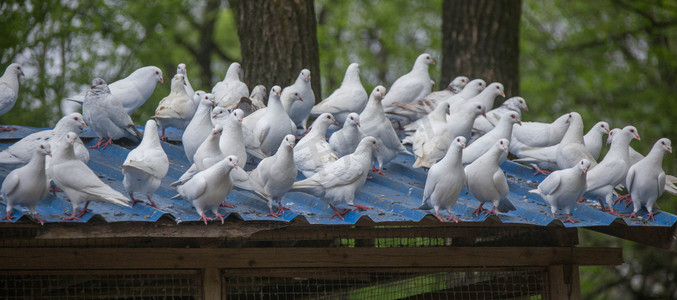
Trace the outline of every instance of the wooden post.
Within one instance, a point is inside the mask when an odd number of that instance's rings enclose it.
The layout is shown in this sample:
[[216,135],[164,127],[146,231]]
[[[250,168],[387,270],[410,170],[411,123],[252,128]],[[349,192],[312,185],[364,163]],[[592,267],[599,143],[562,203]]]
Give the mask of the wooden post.
[[576,300],[581,299],[580,282],[578,269],[578,265],[553,265],[548,267],[548,287],[547,287],[549,299],[565,299]]
[[220,273],[218,268],[202,268],[203,286],[203,299],[205,300],[222,299],[222,289],[221,282],[222,284]]

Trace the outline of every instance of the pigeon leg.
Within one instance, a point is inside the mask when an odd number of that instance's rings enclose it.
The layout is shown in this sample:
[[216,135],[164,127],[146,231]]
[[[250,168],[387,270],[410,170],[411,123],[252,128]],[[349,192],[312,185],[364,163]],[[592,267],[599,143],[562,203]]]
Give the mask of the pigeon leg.
[[220,207],[224,207],[233,208],[236,206],[232,204],[227,203],[225,200],[220,204]]
[[436,210],[435,215],[435,216],[440,222],[444,222],[444,220],[440,217],[438,212]]
[[531,164],[531,166],[537,171],[532,175],[535,176],[539,174],[543,174],[542,175],[546,176],[552,172],[545,170],[541,169],[538,165],[534,164]]
[[568,223],[567,222],[574,224],[572,223],[579,223],[580,221],[575,220],[571,218],[571,215],[573,214],[568,214],[566,219],[562,222],[564,223]]
[[353,204],[349,205],[355,207],[356,208],[351,211],[365,211],[371,209],[373,209],[373,207],[360,205],[358,204]]
[[495,206],[490,210],[485,210],[484,212],[486,216],[491,215],[489,214],[497,215],[496,210],[495,212],[496,207]]
[[633,212],[627,217],[632,218],[640,218],[634,213],[636,212]]
[[168,142],[168,138],[165,135],[165,131],[166,129],[163,125],[162,129],[162,133],[160,138],[161,140],[166,142],[167,140]]
[[473,215],[479,216],[480,212],[484,212],[487,211],[487,210],[483,208],[483,204],[485,203],[481,203],[479,207],[478,205],[478,208],[472,212],[472,216]]
[[83,209],[79,212],[78,211],[77,217],[82,217],[86,212],[90,212],[93,210],[89,209],[88,210],[88,206],[90,202],[91,201],[87,201]]
[[330,207],[336,212],[330,217],[332,218],[336,216],[337,216],[342,220],[344,220],[343,215],[351,211],[352,210],[346,209],[341,212],[332,205],[330,203]]
[[580,203],[585,202],[586,199],[583,197],[582,197],[576,201]]
[[89,147],[89,149],[99,149],[101,146],[104,140],[104,138],[99,138],[98,143],[94,145]]
[[49,191],[54,197],[56,197],[56,193],[62,191],[61,189],[55,186],[50,186]]
[[612,206],[610,206],[609,209],[608,213],[615,216],[622,217],[627,217],[627,215],[620,213],[615,212]]
[[59,219],[64,220],[76,220],[81,221],[81,220],[76,214],[77,209],[74,209],[72,214],[70,215],[72,216],[66,217],[62,217]]
[[11,212],[6,212],[8,213],[4,216],[6,217],[1,218],[0,220],[6,220],[11,222],[13,218]]
[[648,215],[648,219],[652,221],[655,221],[654,216],[660,213],[660,211],[656,211],[658,212],[653,213],[655,212],[649,212]]
[[290,208],[286,207],[284,207],[281,203],[281,201],[278,201],[278,207],[277,212],[278,216],[284,213],[284,211],[288,210],[292,210]]
[[0,126],[0,131],[13,131],[17,129],[15,128]]
[[604,202],[600,199],[598,200],[599,202],[601,207],[601,211],[603,212],[607,212],[606,206]]
[[462,221],[462,220],[453,216],[453,213],[452,215],[450,211],[449,213],[450,215],[448,219],[446,220],[449,221],[453,221],[457,223],[461,221]]
[[133,208],[135,204],[136,203],[143,203],[143,201],[141,200],[135,199],[130,193],[129,197],[130,195],[130,203],[131,201],[130,206]]
[[45,219],[40,218],[38,214],[36,213],[34,213],[33,216],[36,222],[38,222],[42,225],[44,225],[44,222],[48,221]]
[[220,219],[222,224],[224,224],[225,220],[224,221],[224,216],[229,212],[227,211],[222,214],[215,214],[215,218],[219,218]]
[[627,206],[626,207],[632,204],[631,196],[630,194],[626,194],[618,197],[617,198],[613,203],[614,205],[618,203],[618,202],[625,201],[627,202]]
[[151,197],[147,195],[148,202],[147,205],[157,209],[158,208],[156,204],[152,201]]
[[205,212],[201,213],[200,219],[197,221],[204,220],[205,225],[207,225],[207,221],[211,221],[213,219],[211,218],[205,217],[207,216],[203,213]]
[[113,138],[109,138],[108,141],[101,146],[101,150],[104,150],[107,146],[111,145],[113,140],[111,139]]
[[280,216],[277,213],[273,212],[273,210],[271,206],[269,209],[269,212],[270,210],[269,214],[265,215],[268,216],[274,217],[276,218]]
[[370,170],[368,171],[371,172],[377,172],[377,170],[375,166],[375,163],[372,163],[372,166]]

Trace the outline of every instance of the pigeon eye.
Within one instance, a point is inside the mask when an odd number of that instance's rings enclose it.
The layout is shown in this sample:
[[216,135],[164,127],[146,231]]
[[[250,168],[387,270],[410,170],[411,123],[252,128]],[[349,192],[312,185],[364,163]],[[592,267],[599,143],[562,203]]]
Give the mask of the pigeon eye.
[[511,118],[515,118],[517,117],[513,114],[512,113]]
[[41,144],[40,149],[44,149],[44,145],[43,147]]
[[499,89],[498,85],[496,88],[497,89]]
[[331,119],[331,117],[329,116],[325,117],[328,119]]

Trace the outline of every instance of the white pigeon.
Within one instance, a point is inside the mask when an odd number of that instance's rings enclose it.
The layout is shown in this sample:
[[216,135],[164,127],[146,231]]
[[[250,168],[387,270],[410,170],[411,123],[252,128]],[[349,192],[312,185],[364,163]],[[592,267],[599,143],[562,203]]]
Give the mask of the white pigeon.
[[293,154],[294,161],[298,169],[303,173],[306,178],[310,177],[316,173],[325,166],[330,163],[338,160],[338,156],[326,139],[327,130],[331,124],[339,125],[331,113],[322,113],[315,121],[312,125],[309,133],[300,140],[297,144]]
[[[85,99],[83,105],[83,116],[85,121],[94,132],[98,135],[99,139],[98,143],[90,148],[99,148],[104,149],[111,144],[114,139],[118,139],[129,135],[141,140],[142,136],[135,126],[130,117],[116,97],[112,95],[108,86],[104,80],[100,78],[94,78],[91,87],[85,94]],[[107,137],[108,141],[104,142]]]
[[522,125],[514,128],[512,132],[510,147],[510,153],[517,153],[521,148],[528,147],[544,147],[559,144],[567,130],[570,123],[571,113],[568,113],[561,116],[550,123],[536,122],[522,122]]
[[185,80],[182,74],[176,74],[172,80],[170,94],[162,99],[156,108],[154,117],[162,128],[162,132],[161,139],[166,140],[165,131],[166,127],[172,127],[178,129],[185,129],[190,122],[195,112],[195,103],[186,92],[185,88]]
[[[271,89],[268,105],[265,109],[259,110],[243,119],[243,129],[245,141],[245,145],[248,153],[259,158],[264,158],[274,154],[283,138],[289,134],[295,134],[296,130],[296,126],[285,111],[280,100],[279,92],[280,88],[276,86]],[[304,101],[296,92],[289,97],[293,100]]]
[[[18,75],[25,76],[19,63],[13,63],[8,66],[0,79],[0,115],[3,115],[12,109],[16,102],[18,96],[19,90],[19,82]],[[10,131],[15,130],[12,128],[4,127],[0,127],[0,131]]]
[[[288,113],[290,118],[296,126],[301,126],[304,130],[304,132],[308,132],[307,127],[307,122],[311,111],[315,102],[315,98],[310,81],[311,79],[310,71],[307,69],[303,69],[300,73],[293,85],[284,88],[280,96],[281,102],[284,108]],[[294,95],[296,94],[304,101],[296,101]]]
[[[236,187],[252,191],[266,200],[270,211],[268,216],[277,217],[287,210],[281,203],[282,198],[291,188],[298,174],[298,170],[293,158],[295,139],[294,135],[286,135],[275,154],[260,161],[257,167],[248,173],[248,178],[244,181],[233,180]],[[278,204],[277,212],[273,212],[272,206],[274,201]]]
[[[521,97],[512,97],[504,101],[502,105],[485,113],[485,116],[478,116],[475,120],[473,124],[473,131],[479,133],[478,138],[482,135],[491,130],[497,124],[500,119],[500,117],[509,111],[518,112],[524,111],[528,111],[528,107],[525,100]],[[513,146],[511,140],[511,147]],[[473,136],[475,135],[473,132]]]
[[619,184],[624,183],[628,171],[630,167],[629,160],[629,145],[632,139],[641,140],[636,128],[632,126],[625,126],[622,130],[615,134],[609,150],[602,161],[598,164],[590,169],[587,175],[587,192],[590,196],[599,200],[602,210],[606,211],[604,200],[608,206],[611,214],[618,215],[614,211],[612,205],[612,199],[614,187]]
[[[57,137],[62,137],[69,132],[80,132],[87,126],[84,121],[83,117],[80,113],[75,112],[61,118],[57,123],[53,129],[36,132],[29,135],[16,142],[0,153],[0,164],[5,165],[16,166],[26,164],[32,157],[33,149],[43,142],[49,142],[52,146]],[[78,138],[75,142],[74,148],[77,157],[86,164],[89,160],[89,153],[82,141]]]
[[[48,174],[56,184],[60,188],[65,192],[73,207],[73,211],[70,217],[62,217],[61,220],[80,220],[79,218],[87,212],[87,208],[90,201],[102,202],[129,207],[129,200],[119,192],[102,182],[96,174],[85,164],[76,158],[73,149],[73,144],[78,136],[73,132],[68,132],[65,138],[59,139],[60,142],[52,150],[53,155],[50,164]],[[83,201],[87,203],[79,213],[77,209]]]
[[[496,208],[500,212],[505,213],[516,209],[507,196],[509,192],[508,184],[505,175],[498,165],[501,156],[508,153],[509,143],[507,139],[502,138],[494,142],[491,148],[480,157],[465,167],[466,183],[469,192],[480,202],[479,206],[472,214],[477,216],[481,212],[488,214],[496,214]],[[483,206],[485,202],[493,202],[493,207],[491,211],[484,209]]]
[[[233,155],[238,157],[237,164],[244,166],[247,160],[247,154],[244,142],[242,128],[242,124],[244,116],[244,112],[240,109],[236,109],[224,117],[219,118],[215,113],[213,117],[223,129],[223,131],[219,140],[219,149],[224,156]],[[214,110],[219,110],[223,109],[222,107],[218,107]],[[226,114],[218,114],[222,116]]]
[[0,194],[5,201],[6,205],[6,216],[0,219],[5,220],[12,221],[11,213],[15,205],[27,206],[35,221],[43,225],[46,220],[40,218],[36,212],[35,209],[39,201],[43,199],[48,193],[48,186],[44,183],[48,180],[45,171],[45,158],[47,155],[51,156],[51,148],[48,142],[41,142],[33,151],[32,157],[29,163],[22,167],[15,169],[10,172],[2,183]]
[[[154,66],[146,66],[136,70],[127,77],[116,81],[109,85],[110,91],[123,106],[127,114],[130,114],[139,107],[143,105],[152,94],[156,86],[157,82],[164,83],[162,70]],[[86,91],[80,94],[66,98],[62,103],[62,112],[66,114],[77,111],[80,104],[84,102]]]
[[366,136],[360,129],[359,116],[360,115],[354,112],[349,114],[342,128],[331,135],[329,139],[329,144],[336,153],[339,158],[354,152],[360,141]]
[[331,217],[337,216],[342,219],[344,214],[351,210],[339,211],[335,206],[341,203],[346,203],[351,206],[356,207],[357,210],[364,210],[371,209],[371,207],[354,204],[355,193],[365,184],[371,163],[372,159],[372,153],[374,150],[379,151],[376,138],[368,136],[361,141],[354,153],[347,155],[332,163],[324,167],[321,171],[306,179],[296,182],[292,186],[291,191],[299,191],[309,193],[327,201],[329,205],[335,212]]
[[234,62],[229,67],[223,81],[219,82],[213,87],[212,92],[218,105],[227,108],[232,108],[243,97],[247,97],[249,94],[249,90],[246,84],[239,79],[242,73],[242,69],[240,63]]
[[567,216],[563,222],[575,223],[580,222],[571,218],[571,209],[575,208],[578,199],[582,197],[586,190],[586,174],[590,165],[590,161],[583,159],[576,166],[566,169],[554,171],[539,184],[537,189],[530,190],[529,193],[534,193],[539,195],[550,205],[553,218],[557,218],[555,214],[558,208],[563,208]]
[[[556,159],[559,170],[560,169],[570,168],[576,165],[581,159],[588,159],[591,163],[590,169],[593,169],[597,164],[595,160],[585,146],[583,136],[583,124],[582,117],[577,112],[572,112],[569,120],[570,124],[557,149]],[[588,174],[588,178],[590,178],[590,174]]]
[[[463,151],[463,164],[468,165],[483,155],[488,151],[496,148],[496,142],[500,139],[505,139],[509,141],[513,130],[513,125],[516,124],[521,125],[521,118],[518,112],[510,112],[503,115],[495,127],[491,130],[466,147]],[[503,163],[507,157],[507,153],[499,153],[500,155],[498,164]]]
[[221,150],[219,145],[219,141],[223,133],[223,129],[220,125],[216,125],[208,136],[202,144],[198,148],[194,156],[194,162],[196,166],[198,171],[203,171],[220,161],[226,157]]
[[383,106],[386,108],[393,106],[395,102],[408,103],[421,99],[430,94],[432,91],[431,79],[429,75],[429,65],[435,63],[430,54],[424,53],[418,56],[410,72],[401,76],[394,82],[389,90],[390,91],[383,100]]
[[204,210],[211,210],[215,217],[220,219],[223,225],[224,221],[223,217],[227,212],[219,215],[218,209],[228,194],[232,191],[233,185],[229,175],[232,169],[237,169],[239,165],[235,162],[239,159],[231,155],[218,162],[207,169],[196,174],[184,184],[178,187],[177,192],[186,200],[192,203],[200,217],[207,225],[207,220],[213,220],[205,215]]
[[448,149],[444,158],[432,166],[429,171],[425,184],[421,206],[417,209],[423,209],[425,210],[434,209],[436,218],[441,221],[445,221],[439,215],[439,209],[447,209],[449,213],[448,221],[460,222],[461,220],[453,216],[451,209],[456,202],[466,180],[466,177],[461,159],[462,151],[465,146],[465,138],[460,136],[455,138]]
[[597,160],[601,152],[603,145],[602,139],[605,134],[609,134],[609,125],[607,122],[601,121],[593,126],[584,136],[584,143],[587,149],[593,158]]
[[503,84],[496,82],[490,84],[484,89],[480,93],[473,97],[468,99],[451,103],[451,111],[454,111],[463,105],[468,105],[478,103],[485,107],[489,111],[494,105],[495,98],[499,96],[505,97]]
[[[177,69],[176,74],[180,74],[184,76],[185,84],[184,88],[185,88],[187,94],[191,97],[195,94],[195,92],[188,78],[186,66],[184,63],[180,63],[177,67]],[[194,97],[190,99],[193,99],[196,109],[199,105],[199,101],[197,99],[196,101]]]
[[365,135],[377,138],[380,142],[381,147],[380,152],[375,156],[380,168],[375,172],[382,175],[383,166],[391,161],[400,154],[405,154],[412,155],[401,143],[394,129],[386,116],[381,102],[386,91],[385,87],[381,86],[375,87],[370,96],[369,102],[359,117],[361,121],[361,127]]
[[143,138],[141,142],[136,148],[129,152],[125,160],[122,165],[123,181],[123,185],[129,196],[132,208],[136,202],[144,202],[134,198],[134,193],[138,192],[147,196],[149,206],[157,207],[151,197],[160,185],[162,180],[168,171],[169,165],[168,158],[161,145],[158,133],[157,125],[154,120],[148,120],[145,126]]
[[[429,168],[436,162],[443,158],[447,152],[449,146],[452,142],[453,138],[459,136],[464,137],[466,141],[470,136],[472,124],[478,115],[484,114],[484,107],[478,103],[474,105],[465,105],[449,116],[446,114],[442,114],[436,118],[443,120],[437,123],[433,122],[435,118],[430,117],[429,122],[424,122],[415,133],[413,137],[412,149],[416,160],[413,165],[414,168],[423,167]],[[444,105],[448,110],[449,103],[443,102],[438,105]]]
[[663,194],[666,183],[666,175],[662,168],[662,162],[665,151],[672,153],[671,142],[668,138],[660,138],[654,145],[646,157],[631,166],[628,171],[626,178],[626,186],[631,195],[632,201],[634,207],[633,212],[630,217],[637,217],[636,215],[643,206],[648,210],[648,218],[652,220],[654,219],[653,207],[657,199]]
[[360,69],[358,63],[351,63],[348,67],[340,87],[334,91],[331,95],[313,107],[310,114],[311,116],[316,117],[323,113],[331,113],[339,124],[344,124],[347,118],[350,113],[355,112],[359,114],[366,106],[368,99],[367,93],[360,80]]
[[395,102],[389,111],[386,112],[389,114],[394,114],[408,118],[410,122],[417,120],[429,113],[441,102],[444,101],[450,97],[459,93],[465,86],[469,82],[469,78],[463,76],[459,76],[452,80],[446,88],[440,91],[433,92],[421,99],[412,102],[406,103]]
[[242,97],[239,101],[235,106],[236,109],[241,109],[244,113],[245,117],[250,114],[258,110],[267,107],[264,103],[266,90],[265,86],[261,85],[258,85],[253,88],[251,93],[249,97]]
[[[200,145],[207,137],[213,128],[211,114],[212,107],[215,103],[213,95],[209,93],[205,94],[201,91],[195,92],[193,98],[198,100],[199,106],[196,111],[191,120],[182,134],[182,144],[188,161],[192,164],[193,162],[193,156]],[[200,94],[204,95],[200,98]]]

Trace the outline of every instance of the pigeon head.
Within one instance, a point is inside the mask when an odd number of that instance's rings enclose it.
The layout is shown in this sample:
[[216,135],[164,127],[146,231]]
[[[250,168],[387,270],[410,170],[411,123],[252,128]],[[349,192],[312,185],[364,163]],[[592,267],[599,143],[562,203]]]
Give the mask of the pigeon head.
[[323,123],[330,124],[339,125],[339,123],[335,120],[334,116],[330,113],[322,113],[318,118],[318,120],[322,120]]
[[469,81],[469,78],[464,76],[458,76],[448,84],[447,90],[453,91],[453,92],[457,93],[464,88]]
[[482,115],[486,117],[485,111],[485,107],[481,104],[476,102],[468,105],[463,108],[466,113],[467,111],[468,115],[470,115],[475,117],[479,115]]
[[353,112],[349,114],[346,120],[346,124],[348,124],[348,122],[352,122],[353,123],[358,127],[360,127],[359,118],[359,114]]
[[582,159],[577,165],[578,169],[582,171],[582,173],[586,173],[590,167],[591,163],[588,159]]
[[593,126],[593,128],[599,131],[600,133],[605,134],[609,134],[609,132],[610,132],[608,123],[603,121],[600,121]]
[[103,94],[110,93],[109,87],[108,86],[104,80],[100,78],[94,78],[91,83],[91,87],[86,93],[86,97],[89,95],[99,95]]
[[619,128],[615,128],[611,130],[610,130],[608,134],[609,134],[608,138],[607,139],[607,145],[611,144],[611,143],[613,140],[614,135],[618,133],[621,129]]
[[520,110],[525,111],[529,111],[525,100],[521,97],[516,96],[518,97],[512,97],[507,100],[503,103],[503,105],[511,110],[516,111]]
[[517,124],[521,126],[522,125],[521,120],[521,115],[517,112],[509,112],[504,116],[512,123]]
[[346,73],[350,73],[359,74],[360,72],[360,67],[358,63],[351,63],[348,67]]
[[[161,69],[157,67],[153,66],[149,66],[151,67],[146,67],[142,68],[144,76],[149,76],[145,78],[154,78],[157,82],[164,83],[163,74]],[[177,73],[179,73],[178,68],[177,69]],[[182,74],[185,74],[185,70],[184,73]]]
[[227,165],[231,166],[233,168],[237,169],[238,167],[237,163],[236,163],[238,159],[237,156],[233,155],[230,155],[223,159],[225,160]]
[[505,139],[499,139],[496,143],[496,147],[497,147],[503,151],[507,153],[509,149],[509,144],[510,144],[509,140]]
[[264,99],[266,94],[266,87],[262,85],[257,85],[252,89],[251,96],[252,98],[257,97],[261,98],[259,99]]
[[40,143],[36,151],[38,154],[42,155],[46,155],[51,156],[51,147],[49,143],[47,142],[42,142],[44,143]]
[[278,96],[280,96],[281,92],[281,87],[277,85],[276,85],[272,87],[270,93],[271,97],[274,94]]
[[239,109],[235,109],[230,115],[231,115],[232,119],[238,123],[242,123],[244,116],[245,115],[243,110]]
[[239,80],[240,77],[242,72],[242,69],[240,64],[236,62],[233,62],[229,67],[226,73],[224,81],[225,80]]
[[286,135],[283,141],[283,143],[291,148],[293,148],[295,144],[296,140],[295,136],[291,134],[287,135]]
[[375,150],[376,152],[380,152],[379,142],[376,138],[371,136],[367,136],[362,139],[358,145],[358,148],[369,148]]
[[492,93],[496,95],[500,95],[503,97],[505,97],[504,90],[504,88],[502,84],[497,82],[493,82],[495,83],[491,83],[487,88]]
[[187,66],[183,63],[180,63],[177,67],[177,73],[180,74],[184,75],[185,76],[187,72],[186,67]]
[[381,100],[385,97],[386,89],[384,86],[380,86],[375,87],[371,94],[370,98],[372,98],[376,99],[380,101]]
[[65,139],[68,143],[68,144],[72,146],[77,138],[78,138],[78,135],[74,132],[68,132],[65,137]]
[[296,80],[302,80],[306,82],[309,82],[311,77],[310,76],[310,70],[306,69],[303,69],[300,73],[298,79]]
[[6,70],[9,71],[11,71],[17,75],[20,75],[25,76],[25,75],[20,64],[16,63],[13,63],[9,65]]
[[484,80],[480,79],[474,79],[468,83],[464,89],[468,89],[474,93],[474,94],[478,94],[486,88],[486,83]]
[[415,64],[420,65],[420,64],[431,65],[429,64],[435,65],[435,63],[431,55],[427,53],[423,53],[417,57]]
[[627,126],[623,128],[622,131],[627,132],[634,138],[638,140],[642,140],[641,139],[639,135],[638,130],[633,126]]
[[211,135],[216,136],[221,134],[223,130],[223,127],[220,125],[216,125],[212,130]]
[[300,95],[296,92],[294,92],[294,93],[290,95],[290,98],[292,102],[293,104],[293,102],[298,100],[299,101],[303,101],[303,100]]
[[81,131],[87,126],[82,115],[78,112],[74,112],[62,118],[63,121],[64,119],[65,124],[67,124],[69,129]]
[[667,138],[661,138],[655,143],[658,145],[664,149],[664,150],[669,152],[672,153],[671,142],[671,140]]
[[205,93],[203,96],[203,101],[208,103],[208,105],[215,105],[218,103],[216,103],[214,95],[211,93]]
[[459,136],[454,139],[453,144],[463,149],[466,147],[466,142],[467,142],[466,138],[462,136]]

